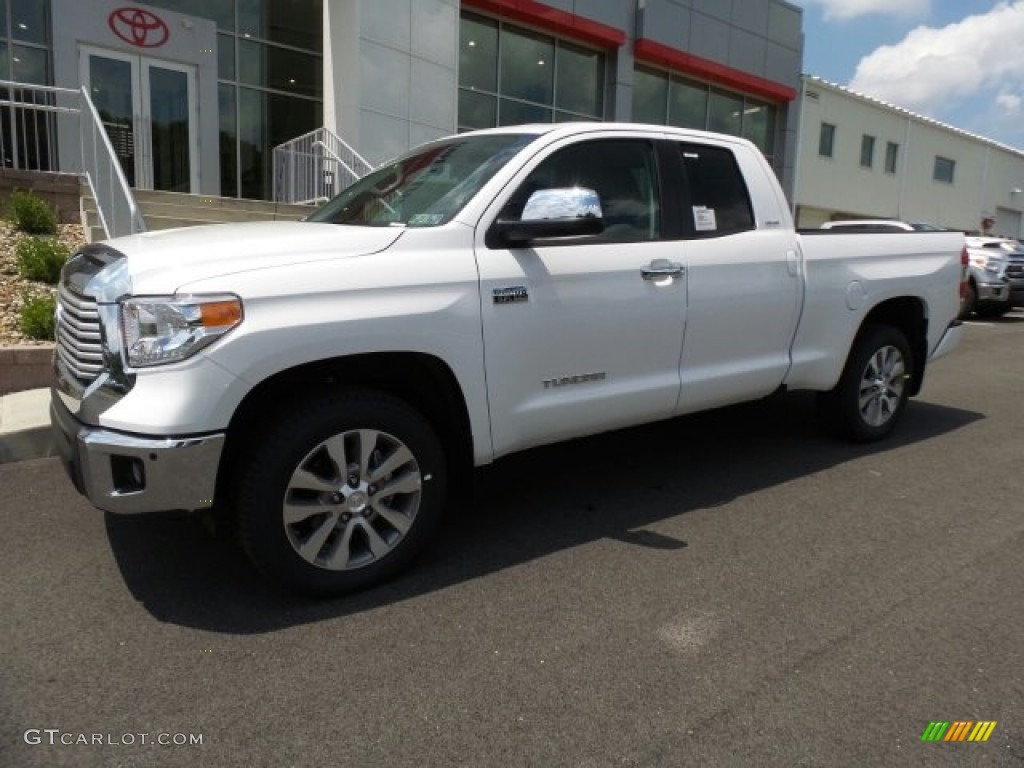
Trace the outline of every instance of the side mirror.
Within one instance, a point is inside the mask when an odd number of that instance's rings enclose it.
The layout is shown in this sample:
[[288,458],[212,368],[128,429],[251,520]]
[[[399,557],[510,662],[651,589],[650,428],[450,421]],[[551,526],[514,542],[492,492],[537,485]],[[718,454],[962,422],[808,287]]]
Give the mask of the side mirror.
[[580,187],[537,190],[531,194],[519,220],[496,220],[488,234],[487,243],[490,247],[523,247],[535,240],[554,238],[569,238],[600,234],[604,227],[599,197],[594,190]]

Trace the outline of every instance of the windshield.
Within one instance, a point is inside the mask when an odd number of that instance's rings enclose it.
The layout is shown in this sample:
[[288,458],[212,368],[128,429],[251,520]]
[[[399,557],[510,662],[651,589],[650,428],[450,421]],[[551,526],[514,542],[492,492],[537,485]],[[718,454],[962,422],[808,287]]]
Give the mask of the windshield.
[[427,145],[380,168],[356,182],[309,216],[309,221],[362,226],[393,226],[426,227],[442,225],[451,220],[481,187],[512,157],[537,137],[529,134],[489,134],[491,135],[458,137]]

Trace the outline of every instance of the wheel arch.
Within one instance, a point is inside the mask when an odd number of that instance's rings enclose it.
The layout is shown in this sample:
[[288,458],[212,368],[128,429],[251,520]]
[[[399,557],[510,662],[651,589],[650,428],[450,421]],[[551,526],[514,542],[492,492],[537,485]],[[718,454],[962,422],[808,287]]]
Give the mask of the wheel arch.
[[363,389],[386,393],[407,403],[426,418],[442,443],[449,459],[450,471],[455,473],[473,466],[473,439],[466,399],[453,370],[442,360],[432,355],[415,352],[382,352],[361,354],[310,362],[278,372],[251,389],[236,409],[229,423],[221,470],[218,474],[218,492],[226,491],[233,468],[259,434],[260,424],[283,414],[294,400],[313,390],[346,389]]
[[867,313],[858,330],[851,351],[856,345],[856,340],[868,326],[883,325],[897,328],[904,334],[910,346],[913,357],[912,364],[912,378],[910,384],[910,396],[918,394],[923,383],[924,370],[927,357],[928,321],[924,303],[919,297],[905,296],[886,300],[875,306]]

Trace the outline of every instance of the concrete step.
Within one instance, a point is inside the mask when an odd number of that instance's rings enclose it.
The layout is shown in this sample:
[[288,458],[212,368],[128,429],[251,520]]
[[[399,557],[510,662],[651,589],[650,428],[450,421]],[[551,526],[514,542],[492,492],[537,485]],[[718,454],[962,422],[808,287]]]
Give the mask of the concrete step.
[[148,231],[163,230],[184,227],[232,223],[238,223],[275,220],[280,221],[285,219],[279,217],[273,219],[265,217],[261,217],[248,219],[228,220],[221,218],[198,218],[184,214],[169,216],[145,216]]
[[297,205],[258,200],[200,195],[150,190],[134,190],[135,196],[141,208],[146,209],[152,204],[167,205],[179,205],[190,208],[200,207],[210,209],[242,210],[272,214],[283,212],[291,212],[303,216],[314,210],[313,206]]
[[[276,220],[299,220],[315,210],[314,206],[286,204],[267,201],[209,196],[150,190],[133,190],[148,229],[155,230],[219,223]],[[105,238],[96,210],[96,202],[85,189],[83,196],[82,209],[85,215],[85,223],[91,242]]]
[[208,207],[201,205],[189,206],[161,203],[147,203],[141,206],[143,215],[147,222],[156,217],[172,217],[223,222],[234,222],[276,220],[298,220],[312,211],[309,210],[302,212],[254,210],[243,208],[219,207]]

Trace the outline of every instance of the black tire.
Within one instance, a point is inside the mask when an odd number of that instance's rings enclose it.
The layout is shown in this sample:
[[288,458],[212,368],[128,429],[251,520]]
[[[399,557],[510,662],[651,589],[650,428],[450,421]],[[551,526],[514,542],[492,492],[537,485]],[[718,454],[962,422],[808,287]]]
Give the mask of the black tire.
[[869,442],[882,439],[892,431],[904,411],[909,394],[909,385],[914,369],[912,353],[905,335],[897,328],[881,325],[873,325],[863,328],[856,339],[839,382],[834,389],[820,396],[819,405],[827,424],[842,437],[858,442]]
[[962,299],[960,308],[959,319],[962,320],[968,319],[975,311],[977,303],[977,291],[976,286],[973,280],[969,280],[966,286],[965,294]]
[[272,579],[298,591],[316,595],[337,595],[362,589],[392,577],[410,564],[429,540],[440,519],[446,496],[446,464],[443,448],[427,420],[400,399],[366,390],[317,393],[268,425],[233,477],[232,496],[241,544],[256,567]]

